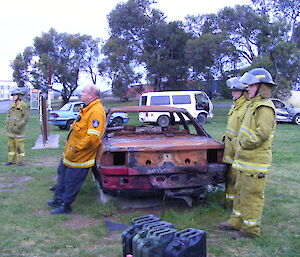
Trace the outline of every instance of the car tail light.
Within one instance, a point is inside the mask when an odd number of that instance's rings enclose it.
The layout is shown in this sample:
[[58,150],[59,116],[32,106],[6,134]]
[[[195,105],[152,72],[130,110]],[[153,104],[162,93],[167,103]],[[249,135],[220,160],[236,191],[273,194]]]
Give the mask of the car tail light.
[[55,118],[59,117],[59,114],[55,113],[53,114],[52,114]]

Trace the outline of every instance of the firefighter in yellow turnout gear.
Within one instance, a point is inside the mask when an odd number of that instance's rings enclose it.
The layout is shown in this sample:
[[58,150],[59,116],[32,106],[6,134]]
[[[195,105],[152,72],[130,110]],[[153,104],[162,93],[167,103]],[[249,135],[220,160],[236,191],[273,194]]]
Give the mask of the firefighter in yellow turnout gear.
[[225,208],[232,208],[233,203],[233,199],[235,198],[234,186],[236,181],[236,175],[238,171],[232,167],[236,146],[236,141],[240,127],[249,103],[248,99],[247,85],[246,85],[239,81],[239,78],[235,77],[227,80],[226,83],[232,92],[232,96],[234,103],[228,114],[228,118],[226,131],[223,137],[223,139],[225,146],[223,158],[223,162],[228,164],[226,175],[225,203]]
[[239,171],[237,175],[237,180],[235,185],[236,197],[233,202],[233,211],[228,221],[220,224],[219,228],[225,230],[238,230],[231,235],[233,239],[244,237],[253,238],[260,235],[260,227],[262,214],[264,203],[264,194],[267,174],[270,168],[272,159],[272,153],[271,148],[275,126],[275,107],[270,99],[272,86],[276,86],[267,70],[260,68],[256,68],[243,75],[240,80],[241,82],[249,85],[248,90],[250,100],[251,99],[237,138],[236,151],[232,167]]
[[18,166],[24,166],[25,156],[25,148],[24,144],[25,138],[25,126],[29,118],[27,105],[22,101],[22,97],[24,93],[20,88],[14,88],[11,93],[14,101],[7,114],[5,125],[6,130],[8,138],[8,161],[5,165],[13,165],[18,163]]

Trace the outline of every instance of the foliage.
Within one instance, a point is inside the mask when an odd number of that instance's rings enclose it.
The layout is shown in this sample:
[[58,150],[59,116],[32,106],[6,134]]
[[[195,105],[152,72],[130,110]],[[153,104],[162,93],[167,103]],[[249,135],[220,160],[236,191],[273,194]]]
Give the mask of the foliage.
[[94,39],[90,36],[77,34],[59,33],[52,28],[48,33],[42,33],[40,37],[34,38],[33,46],[25,48],[23,54],[18,54],[14,61],[12,63],[12,67],[14,71],[13,76],[15,82],[20,86],[24,86],[27,81],[35,88],[40,89],[46,93],[49,85],[53,83],[59,83],[63,86],[62,97],[65,103],[69,101],[69,99],[78,86],[78,81],[80,73],[89,72],[93,82],[96,83],[95,67],[95,63],[98,59],[100,53],[99,50],[99,39]]

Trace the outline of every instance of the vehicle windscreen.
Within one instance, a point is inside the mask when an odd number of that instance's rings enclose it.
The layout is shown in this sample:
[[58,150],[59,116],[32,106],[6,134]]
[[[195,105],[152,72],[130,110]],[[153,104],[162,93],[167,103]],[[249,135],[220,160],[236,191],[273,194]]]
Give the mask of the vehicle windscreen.
[[200,94],[195,94],[196,105],[196,109],[199,110],[203,109],[207,111],[210,111],[208,110],[209,108],[209,101],[206,95],[199,93]]
[[151,107],[153,105],[170,105],[170,97],[168,96],[152,96],[150,102]]
[[191,99],[189,95],[173,95],[172,97],[173,103],[174,105],[179,104],[191,104]]
[[140,102],[140,106],[145,106],[147,102],[147,96],[142,96]]
[[69,111],[71,108],[71,104],[67,103],[69,104],[65,104],[60,110],[65,111]]

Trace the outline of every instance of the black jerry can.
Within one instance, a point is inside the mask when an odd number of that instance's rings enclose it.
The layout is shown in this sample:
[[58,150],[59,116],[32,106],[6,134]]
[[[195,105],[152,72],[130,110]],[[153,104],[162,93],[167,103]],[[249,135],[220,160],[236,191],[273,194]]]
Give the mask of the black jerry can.
[[161,219],[151,214],[150,215],[138,217],[133,219],[132,220],[131,226],[124,231],[123,230],[122,236],[123,256],[126,257],[127,254],[132,254],[132,239],[145,224],[152,223],[160,220]]
[[156,231],[150,236],[141,249],[141,253],[140,257],[164,257],[165,248],[166,248],[168,244],[172,241],[174,236],[177,231],[178,230],[176,230],[172,228],[166,228],[166,229],[158,231]]
[[164,257],[206,257],[206,235],[205,231],[193,229],[194,228],[189,228],[175,233],[173,241],[169,243],[165,250],[165,254]]
[[145,239],[148,233],[153,233],[153,232],[158,230],[162,230],[166,228],[174,228],[174,225],[170,223],[163,221],[159,221],[151,223],[150,223],[143,225],[142,229],[132,238],[132,255],[136,257],[138,257],[140,256],[140,252],[138,250],[138,246],[142,244],[143,244],[143,239]]

